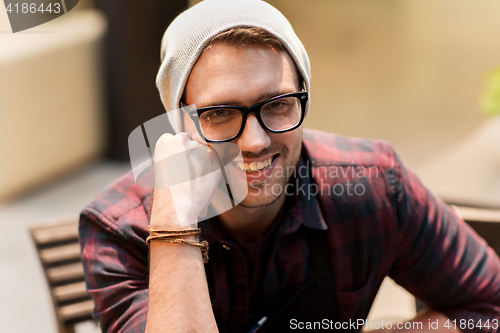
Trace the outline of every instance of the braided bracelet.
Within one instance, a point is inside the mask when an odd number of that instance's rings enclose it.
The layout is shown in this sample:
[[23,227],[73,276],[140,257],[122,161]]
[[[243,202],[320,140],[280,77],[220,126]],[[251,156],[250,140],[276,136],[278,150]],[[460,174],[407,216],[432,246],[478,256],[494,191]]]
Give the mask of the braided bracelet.
[[167,230],[161,229],[157,230],[153,229],[149,226],[148,227],[148,231],[150,235],[156,235],[175,236],[179,236],[196,235],[200,235],[201,233],[201,229],[199,228],[192,229],[176,230]]
[[191,240],[187,239],[179,238],[178,237],[193,235],[201,235],[201,229],[173,230],[155,230],[148,227],[148,231],[150,232],[150,236],[145,239],[148,244],[153,240],[168,243],[181,243],[186,244],[200,248],[202,254],[203,262],[207,264],[209,259],[208,252],[209,245],[207,241],[198,242]]

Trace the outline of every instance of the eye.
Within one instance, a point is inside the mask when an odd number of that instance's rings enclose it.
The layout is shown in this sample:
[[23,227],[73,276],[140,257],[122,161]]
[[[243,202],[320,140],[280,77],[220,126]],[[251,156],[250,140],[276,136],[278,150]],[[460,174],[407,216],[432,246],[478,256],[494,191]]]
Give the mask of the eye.
[[287,112],[289,112],[293,101],[288,98],[281,98],[276,100],[275,100],[265,104],[261,110],[261,112],[265,113],[280,114]]
[[207,118],[212,120],[215,118],[219,118],[224,117],[228,115],[228,113],[226,110],[222,109],[216,109],[218,110],[214,110],[207,112],[206,116]]
[[233,121],[235,119],[241,118],[240,114],[237,110],[221,108],[222,109],[216,109],[208,111],[203,113],[200,120],[203,122],[212,124],[221,124]]
[[227,110],[219,109],[221,110],[216,110],[212,112],[209,116],[213,116],[217,117],[221,116],[225,116],[227,112],[225,111]]
[[267,104],[271,109],[276,109],[284,107],[288,104],[281,100],[276,100],[278,101],[269,102],[271,103]]

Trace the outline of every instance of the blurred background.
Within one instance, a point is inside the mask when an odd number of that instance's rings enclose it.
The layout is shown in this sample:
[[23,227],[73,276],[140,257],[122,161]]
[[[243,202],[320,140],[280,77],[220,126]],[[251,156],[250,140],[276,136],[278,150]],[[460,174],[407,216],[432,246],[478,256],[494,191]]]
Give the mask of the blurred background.
[[[131,131],[144,122],[164,112],[155,85],[155,76],[159,66],[160,42],[164,30],[175,16],[197,1],[178,0],[141,2],[129,1],[80,0],[75,9],[58,19],[23,32],[12,34],[5,8],[0,4],[0,224],[2,228],[0,235],[0,332],[56,332],[48,290],[27,227],[50,218],[75,215],[107,184],[129,170],[127,138]],[[366,1],[332,0],[270,0],[291,22],[309,54],[312,66],[311,112],[305,123],[306,127],[351,136],[388,140],[393,144],[403,161],[439,196],[448,202],[483,207],[500,207],[500,116],[485,117],[478,102],[488,73],[500,65],[500,2],[493,0],[477,2],[461,0],[388,0]],[[409,317],[415,312],[413,301],[389,280],[388,292],[378,298],[371,319]],[[94,330],[92,326],[80,330]]]

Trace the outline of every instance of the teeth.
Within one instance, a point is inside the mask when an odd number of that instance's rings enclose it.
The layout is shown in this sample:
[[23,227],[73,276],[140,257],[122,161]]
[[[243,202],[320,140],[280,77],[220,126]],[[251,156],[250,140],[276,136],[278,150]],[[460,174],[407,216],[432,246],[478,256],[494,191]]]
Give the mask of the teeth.
[[245,171],[258,171],[263,169],[272,164],[272,157],[262,161],[257,162],[253,162],[249,164],[240,162],[236,163],[237,166],[240,170]]

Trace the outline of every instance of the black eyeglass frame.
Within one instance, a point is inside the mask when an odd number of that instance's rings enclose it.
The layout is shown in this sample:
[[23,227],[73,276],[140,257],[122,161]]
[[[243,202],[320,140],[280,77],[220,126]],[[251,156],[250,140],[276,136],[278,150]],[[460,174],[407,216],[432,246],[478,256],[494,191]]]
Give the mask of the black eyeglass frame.
[[[285,133],[296,129],[302,124],[305,114],[305,110],[308,99],[308,91],[301,91],[277,96],[248,107],[242,106],[224,105],[204,107],[197,109],[188,109],[185,104],[181,102],[182,109],[193,121],[202,139],[209,143],[217,143],[228,142],[240,136],[244,129],[246,123],[247,115],[251,113],[254,113],[260,124],[265,130],[271,133]],[[240,112],[242,116],[242,122],[241,127],[237,134],[228,139],[220,140],[211,140],[206,138],[203,133],[200,124],[199,117],[204,113],[216,109],[233,109]],[[297,97],[301,104],[301,114],[299,122],[294,126],[288,129],[282,130],[272,130],[265,125],[261,117],[261,108],[266,104],[275,100],[286,97]]]

